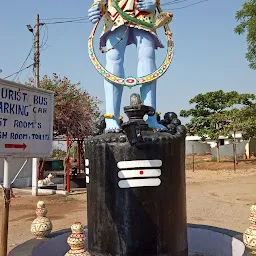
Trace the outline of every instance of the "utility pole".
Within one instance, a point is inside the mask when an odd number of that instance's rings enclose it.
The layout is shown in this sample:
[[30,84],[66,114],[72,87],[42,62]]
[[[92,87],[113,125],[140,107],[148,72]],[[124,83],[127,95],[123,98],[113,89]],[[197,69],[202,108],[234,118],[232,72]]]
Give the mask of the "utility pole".
[[39,14],[37,14],[36,17],[35,31],[34,38],[34,71],[35,87],[38,88],[39,86],[40,79],[39,74],[40,55],[40,43],[39,26],[40,26],[39,19]]
[[[40,79],[39,73],[40,57],[40,28],[39,30],[40,25],[39,14],[37,14],[36,17],[35,22],[34,41],[34,84],[37,89],[39,87]],[[32,161],[32,196],[37,196],[38,194],[38,160],[37,158],[33,158]]]

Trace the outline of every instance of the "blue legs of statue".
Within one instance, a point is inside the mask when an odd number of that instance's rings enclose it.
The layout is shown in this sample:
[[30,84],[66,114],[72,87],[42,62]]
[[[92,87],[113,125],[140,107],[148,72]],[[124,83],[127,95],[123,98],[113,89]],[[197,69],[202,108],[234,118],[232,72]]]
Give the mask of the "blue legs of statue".
[[[130,28],[123,38],[123,40],[117,46],[116,44],[121,38],[127,29],[124,25],[117,29],[108,35],[106,46],[108,49],[114,46],[116,48],[106,53],[106,69],[113,74],[120,77],[124,77],[124,56],[129,34],[131,32],[137,47],[138,62],[137,71],[138,78],[153,72],[156,70],[155,59],[155,49],[154,40],[149,32],[137,29]],[[113,84],[105,80],[104,83],[106,107],[106,114],[111,114],[115,117],[110,118],[106,118],[106,132],[120,132],[119,121],[120,109],[123,87],[117,84]],[[152,106],[156,110],[156,82],[141,86],[140,91],[142,101],[144,105]],[[149,126],[150,127],[159,130],[166,130],[166,128],[158,123],[155,114],[155,116],[150,117],[146,120]]]
[[[138,58],[137,76],[140,77],[150,74],[156,70],[155,55],[155,44],[154,40],[152,36],[149,32],[142,30],[137,29],[133,29],[134,42],[136,42]],[[156,82],[152,82],[147,84],[140,87],[140,93],[143,104],[152,107],[156,110]],[[150,128],[153,128],[157,130],[166,130],[166,128],[162,125],[157,122],[157,113],[155,115],[147,118],[147,122]]]
[[[114,115],[114,117],[105,119],[106,123],[106,127],[105,132],[119,132],[120,130],[119,122],[121,99],[123,90],[123,86],[117,84],[113,84],[104,79],[105,98],[106,106],[106,113]],[[113,49],[106,53],[106,69],[111,73],[115,75],[120,77],[124,77],[124,58],[125,50],[128,38],[128,33],[126,33],[122,41]],[[122,26],[117,29],[109,34],[106,41],[106,48],[109,49],[118,43],[125,31],[127,27]]]

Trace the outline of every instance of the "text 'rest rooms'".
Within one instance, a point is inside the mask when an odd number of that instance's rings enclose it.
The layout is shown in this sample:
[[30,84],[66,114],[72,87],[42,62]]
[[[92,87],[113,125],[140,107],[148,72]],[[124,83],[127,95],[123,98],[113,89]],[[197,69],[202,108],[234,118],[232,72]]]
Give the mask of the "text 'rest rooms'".
[[[2,87],[0,90],[0,139],[23,140],[50,140],[50,134],[41,134],[39,132],[42,127],[42,123],[36,121],[32,121],[35,114],[48,115],[48,103],[49,105],[48,98],[40,95],[30,95],[26,92],[19,89],[13,89]],[[18,120],[20,116],[27,117],[28,121],[24,121],[24,117],[22,120]],[[2,113],[7,116],[11,116],[10,120],[7,118],[1,117]],[[35,133],[30,134],[30,130],[34,131],[37,130],[39,134]],[[13,130],[13,132],[5,131],[4,127],[9,129],[7,130]],[[33,101],[33,102],[28,103],[31,96]],[[19,132],[19,129],[23,129],[23,133]]]

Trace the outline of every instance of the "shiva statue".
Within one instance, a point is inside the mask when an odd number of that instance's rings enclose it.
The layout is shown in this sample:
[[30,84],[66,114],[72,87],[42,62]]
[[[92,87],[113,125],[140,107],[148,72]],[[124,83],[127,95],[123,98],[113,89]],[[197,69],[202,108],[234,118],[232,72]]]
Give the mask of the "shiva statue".
[[[106,114],[104,115],[106,123],[105,133],[120,132],[120,111],[121,99],[124,85],[131,87],[139,84],[142,104],[153,107],[156,111],[156,81],[167,69],[171,61],[173,54],[173,44],[170,30],[168,26],[172,19],[172,14],[161,11],[160,4],[160,0],[95,0],[88,12],[88,16],[91,22],[95,25],[90,37],[88,45],[89,55],[94,65],[100,74],[104,76],[104,84],[106,107]],[[137,57],[138,61],[137,68],[137,74],[138,78],[129,77],[125,79],[124,64],[124,57],[126,46],[131,44],[135,44],[137,48]],[[162,26],[164,26],[168,42],[167,56],[162,66],[157,69],[155,61],[155,50],[159,48],[164,48],[157,36],[156,29]],[[102,67],[95,56],[93,48],[93,38],[99,22],[102,17],[104,17],[104,22],[103,31],[100,40],[100,51],[106,54],[106,68]],[[160,131],[165,131],[166,127],[157,122],[157,112],[155,115],[147,117],[147,122],[150,128]],[[159,15],[155,15],[158,9]]]

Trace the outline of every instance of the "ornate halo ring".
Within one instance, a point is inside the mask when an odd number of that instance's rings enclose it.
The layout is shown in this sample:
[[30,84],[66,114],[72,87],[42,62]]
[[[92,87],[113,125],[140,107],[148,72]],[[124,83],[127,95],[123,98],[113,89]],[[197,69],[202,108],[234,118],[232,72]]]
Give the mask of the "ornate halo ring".
[[119,77],[116,76],[107,71],[99,62],[96,56],[93,45],[94,39],[94,37],[100,21],[98,21],[94,26],[93,30],[92,31],[88,40],[88,50],[89,56],[94,66],[99,73],[107,80],[112,83],[114,83],[125,86],[131,88],[138,85],[144,85],[152,82],[158,79],[166,72],[170,65],[172,61],[173,55],[174,46],[172,38],[172,34],[168,25],[164,26],[165,33],[167,40],[167,54],[164,61],[160,67],[158,68],[152,73],[142,77],[136,78],[138,77],[130,77],[130,76],[125,78]]

